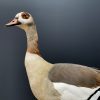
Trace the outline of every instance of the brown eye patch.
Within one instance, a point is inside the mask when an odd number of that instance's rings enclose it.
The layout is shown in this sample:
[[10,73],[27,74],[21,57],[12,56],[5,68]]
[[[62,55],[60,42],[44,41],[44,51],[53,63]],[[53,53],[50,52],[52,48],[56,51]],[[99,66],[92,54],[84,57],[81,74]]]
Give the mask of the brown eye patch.
[[23,19],[27,19],[31,16],[27,13],[25,12],[23,12],[21,16],[22,16]]

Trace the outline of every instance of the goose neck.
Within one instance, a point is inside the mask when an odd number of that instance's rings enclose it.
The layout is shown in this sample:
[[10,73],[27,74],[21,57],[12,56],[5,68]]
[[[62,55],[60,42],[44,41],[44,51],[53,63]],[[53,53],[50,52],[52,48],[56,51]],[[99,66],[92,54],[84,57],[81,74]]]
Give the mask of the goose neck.
[[40,55],[40,53],[38,45],[38,36],[37,32],[36,27],[35,25],[31,25],[29,26],[25,26],[25,30],[27,38],[27,52],[28,52]]

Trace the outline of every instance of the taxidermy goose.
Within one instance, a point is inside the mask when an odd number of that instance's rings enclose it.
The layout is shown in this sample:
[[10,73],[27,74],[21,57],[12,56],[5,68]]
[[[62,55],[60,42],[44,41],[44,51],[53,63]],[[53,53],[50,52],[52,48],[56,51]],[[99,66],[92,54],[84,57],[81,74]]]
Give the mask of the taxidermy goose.
[[60,63],[56,64],[52,64],[48,62],[42,58],[40,52],[38,48],[38,36],[35,23],[33,18],[30,13],[24,12],[19,12],[12,21],[5,25],[8,26],[17,26],[24,30],[26,32],[27,42],[27,49],[25,59],[25,65],[29,81],[30,87],[33,93],[38,100],[96,100],[99,98],[100,94],[100,72],[99,70],[84,66],[75,64]]

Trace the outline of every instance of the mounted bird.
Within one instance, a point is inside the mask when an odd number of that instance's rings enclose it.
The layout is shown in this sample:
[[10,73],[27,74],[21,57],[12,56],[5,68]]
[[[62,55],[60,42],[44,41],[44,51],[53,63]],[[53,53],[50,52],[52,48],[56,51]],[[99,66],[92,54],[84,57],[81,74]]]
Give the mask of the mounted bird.
[[16,14],[15,18],[10,22],[7,24],[5,25],[8,27],[13,26],[17,26],[23,30],[25,31],[27,40],[27,49],[25,57],[25,66],[27,74],[29,81],[30,87],[33,93],[38,100],[98,100],[98,99],[100,95],[100,70],[86,66],[76,64],[62,63],[52,64],[43,59],[40,52],[38,44],[38,33],[37,31],[35,22],[31,14],[27,12],[21,12],[17,14]]

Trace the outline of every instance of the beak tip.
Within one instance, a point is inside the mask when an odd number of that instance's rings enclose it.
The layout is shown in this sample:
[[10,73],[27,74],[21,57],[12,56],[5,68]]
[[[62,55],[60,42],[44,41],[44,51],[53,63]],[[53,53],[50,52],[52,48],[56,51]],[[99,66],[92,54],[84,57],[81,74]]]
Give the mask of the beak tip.
[[9,25],[5,24],[6,27],[9,27],[7,26]]
[[4,25],[7,27],[9,27],[10,26],[8,22],[7,24]]

